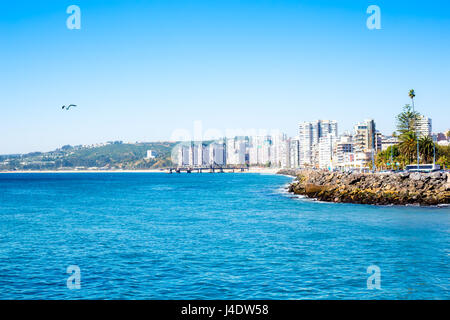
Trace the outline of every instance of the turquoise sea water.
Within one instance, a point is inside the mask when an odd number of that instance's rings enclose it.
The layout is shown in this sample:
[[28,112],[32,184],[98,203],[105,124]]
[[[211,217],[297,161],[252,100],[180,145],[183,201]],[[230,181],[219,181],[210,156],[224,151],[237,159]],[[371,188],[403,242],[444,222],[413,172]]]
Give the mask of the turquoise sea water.
[[[389,207],[322,203],[292,197],[282,189],[291,179],[284,176],[247,174],[83,173],[54,174],[0,174],[0,299],[343,299],[450,299],[450,208]],[[379,266],[381,273],[381,290],[367,290],[367,267],[371,265]],[[81,271],[81,289],[68,290],[66,267],[77,264]]]

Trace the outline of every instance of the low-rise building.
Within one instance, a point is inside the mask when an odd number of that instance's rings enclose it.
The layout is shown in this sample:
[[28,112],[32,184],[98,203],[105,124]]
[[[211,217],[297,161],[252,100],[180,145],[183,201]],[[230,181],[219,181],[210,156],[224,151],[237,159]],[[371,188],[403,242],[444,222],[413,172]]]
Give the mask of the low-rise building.
[[381,151],[385,151],[386,150],[391,146],[393,146],[399,144],[399,140],[398,137],[388,136],[383,136],[381,142]]
[[146,157],[148,159],[153,159],[157,157],[157,153],[155,151],[151,150],[147,150]]

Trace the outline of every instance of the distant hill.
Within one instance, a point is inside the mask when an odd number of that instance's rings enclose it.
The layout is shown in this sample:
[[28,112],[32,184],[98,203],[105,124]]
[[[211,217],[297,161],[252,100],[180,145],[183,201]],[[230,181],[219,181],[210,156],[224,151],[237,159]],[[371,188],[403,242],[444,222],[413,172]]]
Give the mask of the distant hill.
[[[6,155],[0,156],[0,170],[33,170],[82,169],[95,168],[102,169],[139,169],[160,168],[167,167],[172,165],[171,156],[171,150],[177,144],[173,142],[156,142],[146,143],[126,144],[119,142],[111,142],[103,145],[91,146],[74,146],[66,145],[59,149],[49,152],[36,152],[20,155]],[[146,159],[147,150],[151,150],[157,153],[156,159]]]

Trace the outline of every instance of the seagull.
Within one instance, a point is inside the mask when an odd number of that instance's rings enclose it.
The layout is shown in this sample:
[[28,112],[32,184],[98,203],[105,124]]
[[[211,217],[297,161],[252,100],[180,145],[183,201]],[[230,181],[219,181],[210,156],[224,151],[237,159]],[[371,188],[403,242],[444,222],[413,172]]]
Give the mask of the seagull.
[[71,107],[75,107],[78,105],[71,104],[68,106],[63,105],[62,108],[63,109],[69,110]]

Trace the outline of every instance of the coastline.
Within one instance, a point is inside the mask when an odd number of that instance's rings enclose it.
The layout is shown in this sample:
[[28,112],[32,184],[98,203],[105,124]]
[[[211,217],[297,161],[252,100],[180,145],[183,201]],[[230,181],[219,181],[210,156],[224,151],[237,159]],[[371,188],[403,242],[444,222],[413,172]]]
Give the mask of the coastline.
[[18,173],[16,174],[39,173],[74,173],[163,173],[167,172],[164,170],[154,169],[151,169],[147,170],[27,170],[5,171],[0,171],[0,174],[11,174]]
[[442,206],[447,207],[450,203],[450,174],[444,172],[422,173],[411,173],[407,172],[382,174],[383,173],[344,173],[305,169],[301,170],[280,170],[280,174],[296,177],[294,181],[289,185],[288,192],[325,202],[338,203],[347,203],[377,205],[424,206]]
[[[167,169],[147,169],[125,170],[26,170],[4,171],[0,171],[0,174],[12,174],[41,173],[86,173],[168,173]],[[249,173],[272,174],[277,174],[281,170],[278,168],[262,168],[257,167],[253,168],[248,168],[250,169],[242,172],[237,171],[234,173]],[[191,174],[197,174],[194,170]],[[229,173],[228,171],[224,173]]]

